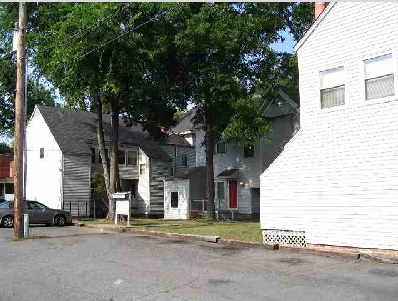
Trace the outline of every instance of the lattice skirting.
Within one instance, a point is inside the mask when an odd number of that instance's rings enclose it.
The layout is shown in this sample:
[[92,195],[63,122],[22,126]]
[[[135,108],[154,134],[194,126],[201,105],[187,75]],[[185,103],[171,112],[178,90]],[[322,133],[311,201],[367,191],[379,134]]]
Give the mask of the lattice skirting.
[[262,230],[263,238],[263,243],[266,244],[279,244],[280,246],[299,247],[306,247],[307,245],[306,241],[305,232],[303,231],[276,230],[275,230]]

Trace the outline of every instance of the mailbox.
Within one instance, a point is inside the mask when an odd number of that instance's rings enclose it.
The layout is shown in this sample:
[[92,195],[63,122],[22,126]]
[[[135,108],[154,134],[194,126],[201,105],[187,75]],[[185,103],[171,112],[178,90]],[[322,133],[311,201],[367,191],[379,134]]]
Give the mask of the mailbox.
[[128,219],[128,221],[127,225],[130,226],[131,206],[131,193],[129,192],[117,192],[112,195],[112,196],[115,201],[116,206],[115,217],[115,223],[117,226],[118,220],[118,215],[127,215]]

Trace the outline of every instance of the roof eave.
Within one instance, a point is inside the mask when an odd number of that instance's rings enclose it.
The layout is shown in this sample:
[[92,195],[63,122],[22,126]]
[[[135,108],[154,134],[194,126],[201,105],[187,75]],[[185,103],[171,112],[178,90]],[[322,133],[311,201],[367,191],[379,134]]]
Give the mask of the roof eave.
[[294,46],[294,51],[297,52],[303,45],[322,21],[333,7],[337,3],[335,2],[331,2],[325,9],[321,14],[315,21],[310,28],[305,34],[301,40]]

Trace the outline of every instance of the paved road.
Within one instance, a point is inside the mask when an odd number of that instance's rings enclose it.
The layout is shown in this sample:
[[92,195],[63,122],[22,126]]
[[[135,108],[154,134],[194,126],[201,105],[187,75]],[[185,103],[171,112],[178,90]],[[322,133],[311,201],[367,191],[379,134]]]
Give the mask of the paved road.
[[0,300],[4,301],[13,300],[17,301],[78,300],[114,301],[127,300],[394,300],[398,300],[398,266],[299,254],[285,251],[275,251],[257,250],[212,244],[171,240],[126,234],[106,233],[91,229],[71,227],[61,228],[34,227],[31,232],[35,235],[46,235],[52,238],[15,242],[9,240],[13,230],[0,228]]

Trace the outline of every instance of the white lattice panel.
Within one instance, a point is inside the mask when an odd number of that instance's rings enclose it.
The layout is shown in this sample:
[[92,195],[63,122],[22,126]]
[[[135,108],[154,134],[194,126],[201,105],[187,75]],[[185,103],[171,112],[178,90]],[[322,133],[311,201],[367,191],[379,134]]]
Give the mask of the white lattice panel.
[[263,243],[266,244],[279,244],[280,246],[301,247],[306,247],[307,245],[306,241],[305,232],[303,231],[291,231],[271,230],[264,230],[262,231],[263,235]]

